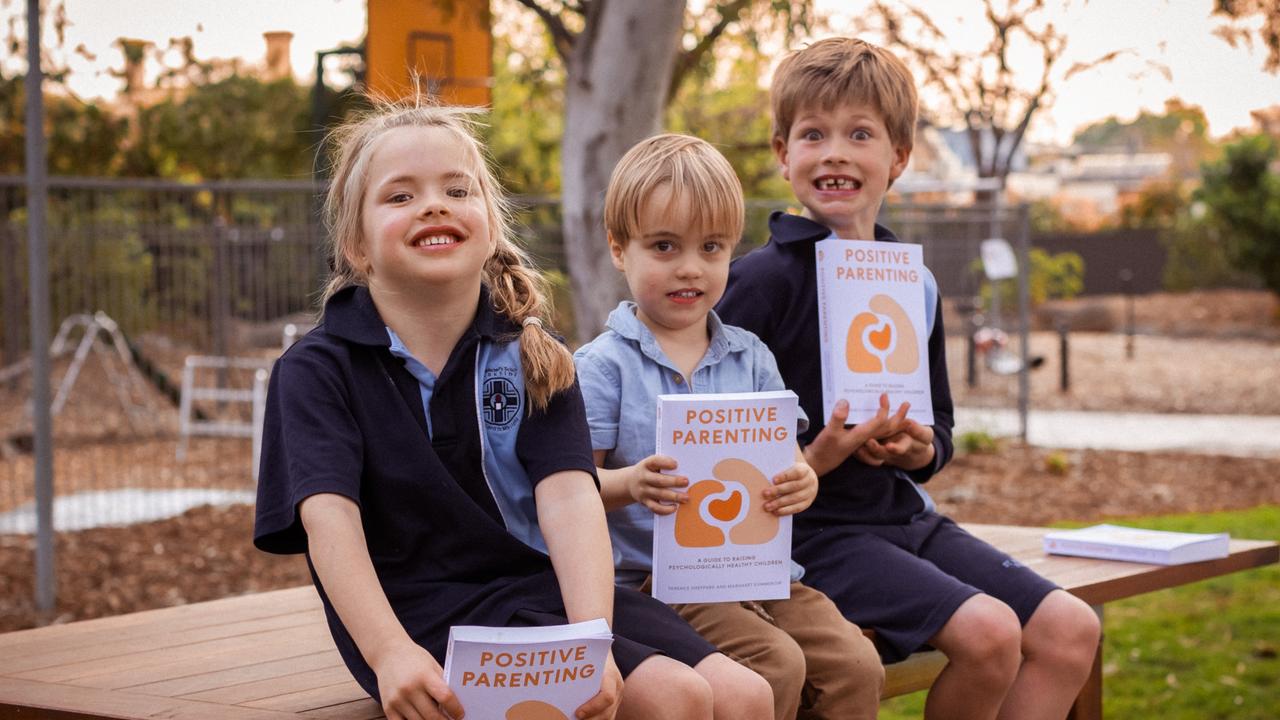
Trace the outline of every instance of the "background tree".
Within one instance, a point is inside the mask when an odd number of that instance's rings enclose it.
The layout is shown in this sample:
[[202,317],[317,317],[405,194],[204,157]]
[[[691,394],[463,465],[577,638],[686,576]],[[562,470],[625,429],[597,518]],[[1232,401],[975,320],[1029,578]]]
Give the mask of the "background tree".
[[724,0],[706,3],[699,12],[687,12],[685,0],[650,0],[646,2],[608,2],[604,0],[514,0],[535,14],[543,24],[564,72],[564,129],[561,145],[561,209],[564,244],[570,274],[578,340],[588,340],[600,330],[607,315],[623,294],[623,285],[604,251],[603,196],[613,166],[630,145],[661,130],[664,109],[678,90],[682,79],[693,69],[715,60],[711,49],[731,28],[753,39],[766,31],[789,33],[792,28],[808,28],[813,0]]
[[[1251,47],[1255,41],[1259,42],[1269,51],[1262,68],[1269,73],[1280,73],[1280,0],[1214,0],[1213,15],[1227,21],[1214,29],[1214,33],[1225,40],[1233,47],[1244,46]],[[1260,26],[1254,29],[1249,24],[1260,19]]]
[[1268,289],[1280,295],[1280,175],[1272,168],[1280,154],[1276,141],[1267,135],[1260,134],[1242,138],[1226,146],[1221,160],[1204,166],[1202,185],[1195,198],[1204,204],[1208,221],[1221,227],[1226,232],[1228,252],[1237,267],[1258,277]]
[[[908,4],[875,0],[863,25],[883,33],[887,43],[904,51],[923,87],[937,94],[940,104],[922,105],[935,125],[959,125],[966,130],[979,178],[997,178],[1002,188],[1017,152],[1035,115],[1053,104],[1060,85],[1079,73],[1114,60],[1126,51],[1117,49],[1088,62],[1077,62],[1062,71],[1059,64],[1069,39],[1044,17],[1045,0],[982,0],[982,17],[990,31],[990,38],[979,52],[961,50],[926,12]],[[979,201],[990,201],[991,191],[976,194]]]
[[1168,153],[1173,161],[1171,170],[1175,177],[1197,177],[1201,162],[1213,159],[1218,149],[1208,133],[1208,121],[1203,109],[1198,106],[1186,104],[1176,98],[1166,100],[1163,114],[1143,110],[1133,121],[1122,121],[1113,116],[1087,126],[1075,134],[1073,143],[1085,151],[1161,152]]

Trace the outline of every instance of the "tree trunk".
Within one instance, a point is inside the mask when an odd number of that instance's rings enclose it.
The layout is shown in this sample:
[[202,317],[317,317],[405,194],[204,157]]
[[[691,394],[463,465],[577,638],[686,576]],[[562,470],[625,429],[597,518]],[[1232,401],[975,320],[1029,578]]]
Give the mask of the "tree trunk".
[[643,2],[596,0],[590,9],[586,25],[577,39],[567,65],[564,135],[562,145],[562,229],[574,300],[576,338],[582,343],[594,337],[603,327],[607,315],[624,295],[624,280],[611,265],[603,222],[604,197],[611,171],[622,155],[636,142],[659,131],[683,25],[685,0],[647,0]]

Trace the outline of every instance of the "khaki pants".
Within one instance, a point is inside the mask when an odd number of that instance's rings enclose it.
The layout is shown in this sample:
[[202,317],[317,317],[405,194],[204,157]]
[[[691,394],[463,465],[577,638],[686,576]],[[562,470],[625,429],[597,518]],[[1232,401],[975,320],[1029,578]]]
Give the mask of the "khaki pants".
[[826,595],[798,582],[791,583],[791,599],[741,603],[737,602],[671,605],[695,629],[722,652],[765,678],[773,688],[776,720],[811,719],[848,720],[874,719],[877,715],[880,695],[884,684],[884,670],[875,647],[856,626],[845,619]]

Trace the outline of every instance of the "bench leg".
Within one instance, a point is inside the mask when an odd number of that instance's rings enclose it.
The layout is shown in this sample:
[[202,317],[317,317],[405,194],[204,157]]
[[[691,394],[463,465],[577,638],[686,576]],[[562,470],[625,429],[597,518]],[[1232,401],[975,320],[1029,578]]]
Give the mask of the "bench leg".
[[[1105,634],[1105,625],[1103,625],[1103,632],[1100,636],[1098,649],[1095,655],[1091,672],[1074,703],[1068,716],[1068,720],[1100,720],[1103,716],[1102,697],[1103,683],[1102,672],[1103,638]],[[1092,607],[1100,619],[1100,623],[1104,618],[1102,605],[1096,605]]]

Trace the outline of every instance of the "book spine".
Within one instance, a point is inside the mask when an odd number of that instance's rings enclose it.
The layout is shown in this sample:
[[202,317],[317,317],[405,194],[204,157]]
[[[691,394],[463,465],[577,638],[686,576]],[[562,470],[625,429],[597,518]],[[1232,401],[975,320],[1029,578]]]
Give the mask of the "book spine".
[[1045,550],[1050,553],[1104,559],[1110,559],[1155,564],[1170,564],[1170,554],[1160,550],[1149,548],[1124,547],[1106,544],[1054,539],[1045,539]]
[[816,279],[819,328],[820,336],[820,361],[824,416],[818,420],[819,424],[824,424],[831,414],[837,401],[835,396],[834,373],[832,363],[836,361],[836,354],[831,346],[831,325],[832,321],[828,305],[828,294],[826,266],[824,259],[824,250],[818,246],[815,250],[816,256],[815,275]]

